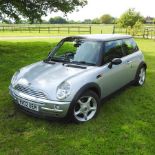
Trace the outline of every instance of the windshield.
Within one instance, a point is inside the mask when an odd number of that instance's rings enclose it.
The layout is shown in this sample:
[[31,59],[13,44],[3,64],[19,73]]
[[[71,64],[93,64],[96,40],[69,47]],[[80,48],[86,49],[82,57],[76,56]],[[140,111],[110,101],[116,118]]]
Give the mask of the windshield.
[[74,63],[90,65],[95,65],[97,64],[99,60],[99,56],[102,44],[102,42],[89,40],[77,39],[73,39],[71,40],[63,41],[58,44],[58,45],[52,53],[51,56],[51,60],[54,61]]

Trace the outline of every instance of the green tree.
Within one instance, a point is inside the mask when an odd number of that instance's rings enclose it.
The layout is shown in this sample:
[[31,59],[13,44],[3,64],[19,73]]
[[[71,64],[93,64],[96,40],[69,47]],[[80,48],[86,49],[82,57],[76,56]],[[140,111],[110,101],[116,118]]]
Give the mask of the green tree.
[[21,17],[28,18],[31,23],[32,23],[36,20],[41,22],[41,18],[43,15],[47,15],[47,12],[56,12],[60,10],[66,14],[67,13],[77,9],[78,6],[82,6],[82,7],[87,4],[87,0],[0,0],[0,18],[1,20],[6,18],[7,17],[8,17],[15,20],[16,21],[20,20]]
[[99,18],[95,18],[92,20],[92,24],[100,24],[100,19]]
[[86,19],[81,23],[86,24],[91,24],[92,22],[92,20],[90,19]]
[[71,24],[76,24],[77,22],[73,20],[69,20],[68,23]]
[[143,27],[143,23],[138,20],[133,27],[134,33],[133,35],[140,33],[138,32],[144,32],[142,31]]
[[40,23],[44,24],[48,24],[50,23],[46,20],[42,20],[42,22]]
[[124,13],[123,13],[118,21],[119,25],[122,27],[127,28],[129,25],[132,29],[133,27],[136,23],[138,21],[142,23],[144,23],[144,17],[140,15],[140,13],[135,11],[135,9],[129,9]]
[[66,24],[67,23],[66,19],[59,16],[55,16],[57,17],[51,18],[49,19],[49,23],[52,24]]
[[11,20],[5,19],[4,20],[3,18],[2,23],[8,24],[12,24]]
[[112,24],[114,22],[114,18],[110,15],[109,14],[105,14],[100,17],[100,22],[104,24]]

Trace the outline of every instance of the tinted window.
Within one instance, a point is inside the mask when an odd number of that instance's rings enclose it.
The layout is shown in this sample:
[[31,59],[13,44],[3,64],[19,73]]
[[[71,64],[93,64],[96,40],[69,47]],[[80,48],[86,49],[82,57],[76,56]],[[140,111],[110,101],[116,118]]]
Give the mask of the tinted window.
[[137,45],[133,39],[134,38],[129,38],[131,39],[124,39],[123,42],[123,46],[122,44],[123,49],[126,54],[127,55],[132,54],[134,52],[138,51],[138,49]]
[[123,56],[122,47],[122,41],[120,40],[117,40],[113,41],[105,42],[105,49],[103,57],[103,64],[105,64],[111,61],[112,59],[117,58],[121,58]]

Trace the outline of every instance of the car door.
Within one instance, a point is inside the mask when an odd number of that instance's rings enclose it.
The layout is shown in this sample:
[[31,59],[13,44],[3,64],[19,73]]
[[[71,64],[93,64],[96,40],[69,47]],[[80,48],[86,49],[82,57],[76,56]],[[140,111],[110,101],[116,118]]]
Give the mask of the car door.
[[133,39],[134,38],[130,38],[126,39],[123,39],[123,42],[122,47],[124,52],[126,56],[125,55],[124,59],[126,62],[129,68],[128,73],[129,79],[130,81],[134,80],[136,72],[140,62],[139,50],[137,45]]
[[[101,92],[103,98],[104,97],[110,94],[123,86],[129,82],[129,80],[130,80],[128,71],[129,67],[126,62],[126,58],[124,58],[125,53],[124,55],[122,48],[122,40],[116,40],[112,41],[109,41],[105,42],[105,45],[103,55],[103,62],[101,68],[100,66],[100,71],[101,75],[99,79],[98,77],[98,82],[101,88]],[[117,65],[112,65],[112,68],[109,67],[110,62],[116,58],[120,58],[122,61],[122,63]]]

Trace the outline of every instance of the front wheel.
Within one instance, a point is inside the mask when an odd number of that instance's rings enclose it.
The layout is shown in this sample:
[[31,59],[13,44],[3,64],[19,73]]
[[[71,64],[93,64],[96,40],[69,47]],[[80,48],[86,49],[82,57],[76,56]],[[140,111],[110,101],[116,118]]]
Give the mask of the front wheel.
[[74,122],[85,122],[90,120],[95,117],[98,111],[99,107],[99,97],[92,91],[87,91],[87,92],[83,94],[78,98],[74,104],[73,108],[72,109],[72,114],[71,118],[72,117]]
[[138,70],[137,75],[135,80],[135,84],[139,86],[142,86],[144,84],[146,76],[146,68],[143,66]]

